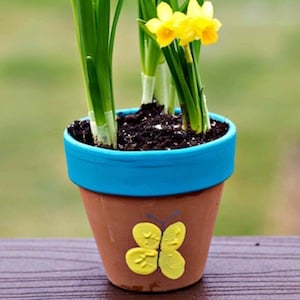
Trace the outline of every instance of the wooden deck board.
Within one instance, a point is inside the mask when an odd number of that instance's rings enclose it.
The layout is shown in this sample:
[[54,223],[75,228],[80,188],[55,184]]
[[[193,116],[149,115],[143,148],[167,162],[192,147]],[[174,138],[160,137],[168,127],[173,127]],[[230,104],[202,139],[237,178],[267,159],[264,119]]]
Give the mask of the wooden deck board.
[[4,239],[0,240],[0,299],[41,299],[45,300],[56,299],[107,299],[111,300],[128,299],[185,299],[216,300],[231,299],[254,300],[267,299],[300,300],[300,236],[292,236],[290,237],[217,237],[213,239],[204,277],[200,282],[188,288],[176,292],[157,294],[141,294],[124,291],[110,284],[106,278],[94,241],[90,239]]

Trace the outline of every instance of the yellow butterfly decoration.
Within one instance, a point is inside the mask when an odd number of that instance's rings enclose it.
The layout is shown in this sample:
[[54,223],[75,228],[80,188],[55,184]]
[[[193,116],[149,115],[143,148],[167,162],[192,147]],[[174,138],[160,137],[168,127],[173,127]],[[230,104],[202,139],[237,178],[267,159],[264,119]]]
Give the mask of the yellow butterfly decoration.
[[132,230],[133,238],[139,247],[132,248],[127,251],[125,257],[127,265],[132,272],[142,275],[148,275],[154,272],[159,267],[161,271],[167,278],[175,280],[183,275],[185,267],[185,260],[181,254],[177,250],[182,244],[185,238],[186,230],[185,224],[181,222],[177,222],[170,225],[162,232],[160,228],[154,224],[147,222],[135,224]]

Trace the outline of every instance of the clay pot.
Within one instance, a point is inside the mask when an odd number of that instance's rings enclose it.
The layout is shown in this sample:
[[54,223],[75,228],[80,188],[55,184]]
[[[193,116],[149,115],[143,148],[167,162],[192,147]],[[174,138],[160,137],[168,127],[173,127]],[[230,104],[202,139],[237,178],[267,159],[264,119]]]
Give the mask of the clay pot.
[[[229,123],[229,130],[225,136],[203,145],[174,150],[136,151],[127,152],[93,147],[77,142],[65,130],[64,139],[66,156],[69,177],[79,188],[107,276],[114,285],[130,290],[147,292],[152,291],[156,292],[173,290],[188,286],[200,280],[204,270],[224,182],[233,173],[236,141],[236,130],[232,121],[211,113],[212,118]],[[126,110],[124,114],[133,112]]]
[[[207,258],[211,239],[222,192],[223,183],[214,187],[198,192],[172,196],[144,198],[118,196],[96,193],[80,188],[80,191],[89,220],[102,260],[107,275],[110,281],[115,285],[126,289],[138,291],[168,291],[188,286],[198,281],[202,276]],[[141,222],[151,222],[160,227],[166,227],[179,221],[186,225],[186,233],[184,241],[178,250],[184,259],[185,263],[183,274],[176,280],[166,277],[161,271],[159,267],[152,273],[147,275],[140,275],[131,271],[126,263],[125,256],[128,250],[137,246],[132,234],[132,227]]]

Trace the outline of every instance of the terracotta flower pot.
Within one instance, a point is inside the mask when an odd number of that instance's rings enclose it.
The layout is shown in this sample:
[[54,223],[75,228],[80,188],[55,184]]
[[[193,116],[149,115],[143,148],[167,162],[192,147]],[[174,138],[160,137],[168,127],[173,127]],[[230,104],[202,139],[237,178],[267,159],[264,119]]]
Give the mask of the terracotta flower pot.
[[[210,115],[215,119],[229,123],[228,133],[219,139],[203,145],[183,149],[127,152],[97,148],[77,142],[65,130],[64,137],[65,147],[69,177],[79,188],[94,236],[109,280],[114,284],[124,289],[147,292],[152,291],[167,291],[186,287],[200,280],[204,270],[224,182],[233,172],[235,151],[236,130],[233,122],[217,115]],[[127,109],[124,113],[131,113]]]

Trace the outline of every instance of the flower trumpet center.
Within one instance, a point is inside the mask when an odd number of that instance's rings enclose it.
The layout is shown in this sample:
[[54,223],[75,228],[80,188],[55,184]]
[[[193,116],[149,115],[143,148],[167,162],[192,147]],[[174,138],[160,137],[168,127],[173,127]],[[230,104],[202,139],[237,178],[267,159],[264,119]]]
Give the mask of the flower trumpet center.
[[168,45],[174,40],[175,36],[175,31],[169,27],[167,26],[162,26],[158,29],[157,34],[157,40],[161,47],[163,47]]

